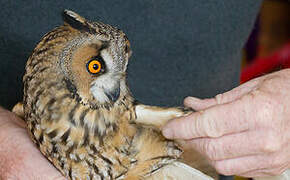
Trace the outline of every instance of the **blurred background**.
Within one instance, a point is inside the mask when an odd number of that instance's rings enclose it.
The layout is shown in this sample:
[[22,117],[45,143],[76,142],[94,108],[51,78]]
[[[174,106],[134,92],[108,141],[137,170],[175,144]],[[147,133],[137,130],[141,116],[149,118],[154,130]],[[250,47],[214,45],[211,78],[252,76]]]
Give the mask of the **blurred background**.
[[290,67],[290,0],[264,0],[262,7],[254,28],[244,49],[244,53],[242,67],[241,80],[241,84],[251,79],[267,73]]

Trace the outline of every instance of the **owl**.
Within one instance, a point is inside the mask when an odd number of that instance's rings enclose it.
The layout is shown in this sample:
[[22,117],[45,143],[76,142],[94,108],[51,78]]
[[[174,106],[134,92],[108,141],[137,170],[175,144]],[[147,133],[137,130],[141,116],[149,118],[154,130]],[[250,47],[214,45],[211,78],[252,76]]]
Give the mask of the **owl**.
[[90,180],[119,179],[133,180],[142,179],[164,179],[168,178],[179,179],[188,179],[194,177],[194,170],[178,161],[182,150],[173,141],[165,139],[161,134],[160,127],[170,119],[186,115],[191,112],[180,108],[164,108],[144,105],[136,101],[132,96],[126,82],[126,71],[131,53],[130,44],[127,37],[121,30],[100,22],[92,22],[69,10],[63,12],[64,25],[54,29],[43,37],[36,47],[27,61],[25,74],[23,78],[24,86],[24,95],[23,102],[16,105],[13,111],[25,119],[28,131],[33,141],[47,159],[66,177],[73,180]]

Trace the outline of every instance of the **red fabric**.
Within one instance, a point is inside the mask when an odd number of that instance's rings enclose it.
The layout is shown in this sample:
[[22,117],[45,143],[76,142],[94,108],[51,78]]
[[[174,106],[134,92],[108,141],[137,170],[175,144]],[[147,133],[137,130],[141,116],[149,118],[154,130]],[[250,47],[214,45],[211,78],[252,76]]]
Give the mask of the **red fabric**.
[[242,70],[241,77],[241,83],[243,83],[249,80],[262,75],[273,71],[277,69],[279,69],[290,68],[290,43],[288,43],[281,49],[277,51],[272,55],[268,57],[255,59],[252,64],[249,65]]

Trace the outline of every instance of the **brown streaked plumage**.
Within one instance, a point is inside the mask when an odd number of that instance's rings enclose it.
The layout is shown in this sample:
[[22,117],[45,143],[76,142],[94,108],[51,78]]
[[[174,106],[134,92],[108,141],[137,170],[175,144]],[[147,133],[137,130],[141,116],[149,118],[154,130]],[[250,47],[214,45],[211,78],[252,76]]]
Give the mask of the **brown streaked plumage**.
[[[177,108],[160,108],[137,104],[131,95],[126,83],[126,68],[131,51],[128,39],[122,31],[111,26],[98,22],[90,22],[72,11],[65,10],[64,15],[64,25],[56,28],[45,35],[36,47],[28,60],[26,67],[26,72],[23,79],[24,85],[23,114],[21,103],[14,108],[17,114],[24,116],[31,137],[40,150],[54,165],[65,176],[70,179],[139,179],[148,178],[163,167],[177,160],[181,153],[180,149],[171,141],[165,139],[157,129],[170,119],[190,113]],[[97,61],[96,65],[88,64],[93,61]],[[94,75],[94,71],[99,72]]]

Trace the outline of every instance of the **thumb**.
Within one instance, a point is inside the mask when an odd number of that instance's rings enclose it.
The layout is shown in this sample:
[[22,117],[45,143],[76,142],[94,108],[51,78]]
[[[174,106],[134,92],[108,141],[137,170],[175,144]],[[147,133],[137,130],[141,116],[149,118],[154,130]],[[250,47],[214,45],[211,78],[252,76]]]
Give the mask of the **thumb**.
[[184,105],[187,107],[189,107],[197,111],[204,110],[211,107],[219,104],[223,104],[231,102],[239,98],[253,90],[257,85],[259,81],[259,78],[253,80],[243,84],[227,92],[220,94],[217,95],[213,98],[201,99],[194,97],[188,97],[184,99]]

